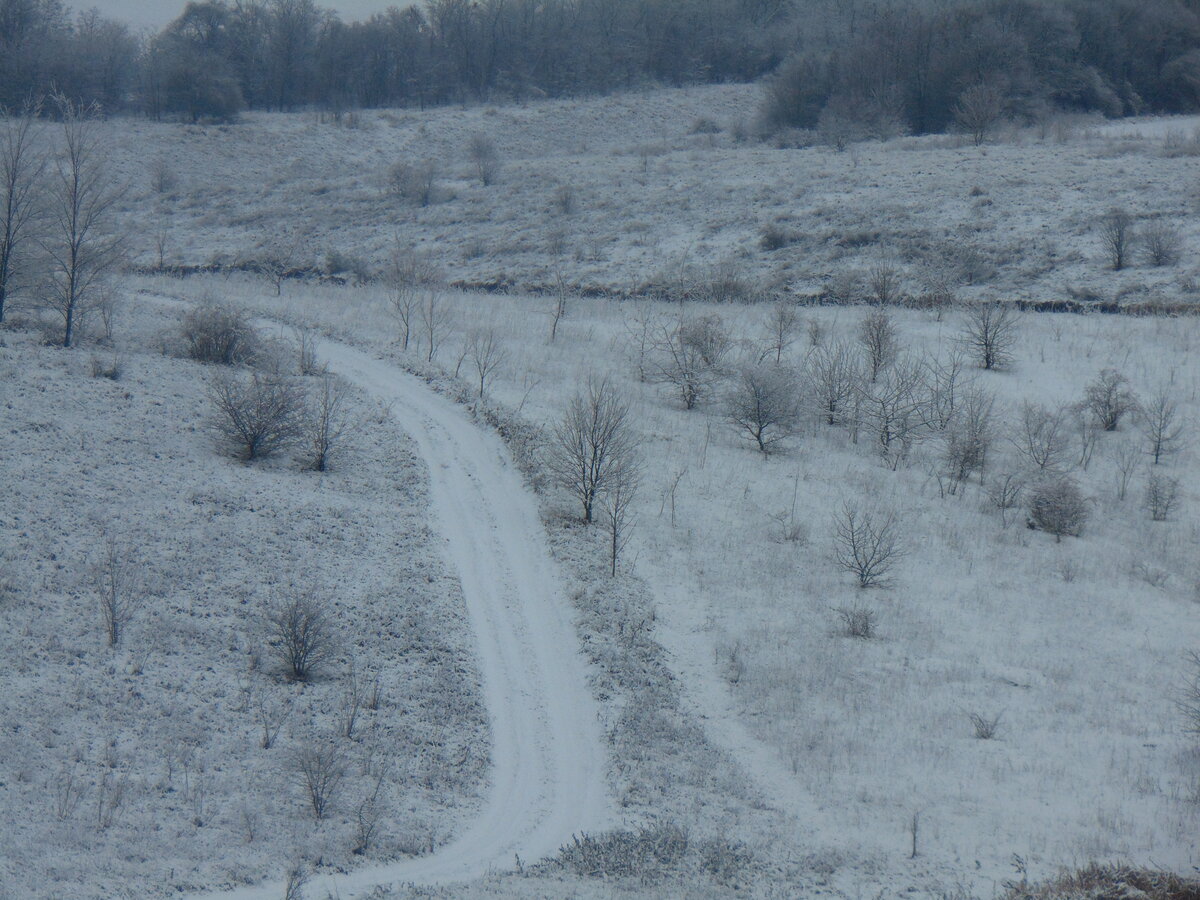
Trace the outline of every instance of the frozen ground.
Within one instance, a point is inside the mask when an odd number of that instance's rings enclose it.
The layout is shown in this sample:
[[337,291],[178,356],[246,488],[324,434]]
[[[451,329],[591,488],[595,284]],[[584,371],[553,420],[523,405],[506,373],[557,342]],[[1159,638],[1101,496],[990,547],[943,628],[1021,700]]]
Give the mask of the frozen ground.
[[[397,247],[430,252],[451,281],[548,287],[561,279],[580,287],[619,290],[730,282],[748,288],[862,295],[871,269],[894,265],[908,294],[948,285],[962,296],[1085,297],[1127,300],[1198,298],[1195,256],[1200,152],[1195,118],[1119,122],[1063,117],[1036,128],[1004,128],[982,149],[942,135],[862,143],[840,153],[826,146],[786,149],[737,138],[756,114],[758,87],[726,85],[514,106],[403,112],[362,112],[355,128],[340,127],[311,115],[250,114],[237,126],[192,127],[123,120],[113,123],[114,160],[129,183],[128,215],[141,229],[132,254],[141,266],[231,264],[273,254],[297,266],[324,266],[331,252],[370,271],[381,268]],[[1177,228],[1184,240],[1184,258],[1176,265],[1152,267],[1136,252],[1133,266],[1118,274],[1108,271],[1099,230],[1099,218],[1112,207],[1125,207],[1142,227],[1154,221]],[[389,173],[398,162],[419,167],[431,159],[438,173],[430,204],[423,207],[388,194]],[[474,175],[467,149],[473,134],[487,135],[503,160],[496,184],[484,187]]]

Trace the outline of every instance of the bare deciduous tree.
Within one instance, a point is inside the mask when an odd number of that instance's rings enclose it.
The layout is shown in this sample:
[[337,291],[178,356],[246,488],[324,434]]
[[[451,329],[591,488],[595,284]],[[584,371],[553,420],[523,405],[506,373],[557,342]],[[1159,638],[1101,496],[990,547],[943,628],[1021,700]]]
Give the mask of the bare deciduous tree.
[[311,329],[304,327],[294,328],[294,334],[298,352],[297,365],[300,376],[322,376],[327,374],[327,367],[321,362],[317,349],[317,338]]
[[995,399],[991,393],[978,388],[969,388],[964,391],[953,416],[943,434],[943,457],[952,486],[951,494],[955,492],[953,487],[965,481],[975,472],[983,473],[993,438],[992,422]]
[[1126,266],[1134,237],[1134,219],[1125,209],[1115,208],[1104,215],[1100,223],[1100,233],[1102,242],[1112,268],[1118,272]]
[[453,320],[452,312],[445,302],[440,292],[436,290],[425,290],[418,309],[427,350],[426,357],[427,362],[433,362],[439,347],[451,328]]
[[209,397],[214,409],[214,426],[219,434],[237,448],[241,458],[247,462],[267,457],[295,443],[303,433],[304,394],[289,380],[254,372],[248,380],[236,373],[221,370],[209,381]]
[[500,173],[501,165],[501,158],[494,142],[487,136],[481,133],[476,133],[470,138],[468,153],[475,170],[477,176],[484,187],[493,185]]
[[773,356],[777,365],[782,364],[782,357],[795,341],[801,324],[795,303],[782,301],[773,305],[766,321],[767,340],[764,348],[763,360]]
[[754,440],[758,450],[766,457],[777,444],[796,434],[799,419],[798,402],[800,397],[795,372],[782,366],[760,364],[744,367],[736,377],[726,397],[726,414],[729,422],[737,431]]
[[890,315],[882,309],[876,309],[868,313],[860,323],[858,331],[858,341],[864,352],[869,380],[875,382],[882,371],[895,361],[899,353],[900,346],[898,332]]
[[548,452],[548,464],[557,481],[581,503],[585,523],[593,522],[595,504],[611,486],[623,483],[637,467],[637,441],[630,419],[629,405],[608,379],[591,379],[584,390],[573,397],[563,418],[555,427]]
[[1163,267],[1175,265],[1181,256],[1182,240],[1178,229],[1165,221],[1159,220],[1146,226],[1141,232],[1141,242],[1146,262],[1155,267]]
[[1068,422],[1064,410],[1051,410],[1040,404],[1024,401],[1018,415],[1017,432],[1012,441],[1015,448],[1034,468],[1041,470],[1056,470],[1066,462],[1068,451]]
[[900,522],[895,513],[866,509],[847,501],[834,520],[835,558],[840,566],[856,576],[860,588],[884,587],[890,584],[894,568],[904,554]]
[[356,808],[355,823],[355,844],[351,852],[355,855],[361,855],[367,851],[371,845],[384,811],[384,780],[382,774],[375,778],[372,789],[366,793]]
[[129,623],[145,601],[144,585],[139,565],[130,559],[128,548],[122,545],[112,533],[104,535],[103,543],[95,569],[95,584],[102,621],[109,646],[116,647]]
[[682,319],[673,327],[664,327],[655,340],[656,361],[655,380],[670,384],[676,389],[685,408],[691,410],[711,393],[723,375],[723,362],[733,344],[719,317],[708,316],[694,319]]
[[309,453],[309,466],[313,471],[324,472],[329,469],[333,455],[340,450],[344,437],[352,425],[346,409],[349,395],[349,385],[337,376],[327,374],[322,378],[321,383],[311,397],[303,426],[303,430]]
[[848,407],[859,390],[863,375],[859,367],[857,357],[850,346],[843,342],[824,342],[815,345],[807,360],[806,375],[810,401],[816,412],[827,425],[844,425]]
[[864,424],[870,428],[877,442],[877,448],[888,466],[895,470],[908,453],[924,425],[923,369],[919,361],[908,356],[889,366],[875,382],[862,382],[858,397]]
[[961,341],[974,357],[981,368],[990,370],[1006,368],[1013,361],[1013,350],[1018,340],[1018,313],[1013,305],[1001,302],[987,302],[972,307],[967,313]]
[[1152,456],[1154,465],[1160,464],[1166,456],[1173,454],[1179,449],[1184,429],[1183,423],[1179,416],[1177,402],[1167,386],[1162,384],[1140,408],[1146,451]]
[[28,104],[19,115],[11,116],[0,107],[0,215],[0,323],[4,322],[9,299],[14,291],[25,242],[37,214],[37,190],[47,161],[36,145],[35,126],[38,110],[34,104]]
[[953,109],[956,124],[964,132],[970,135],[975,146],[981,146],[1003,115],[1005,98],[999,86],[991,82],[981,82],[969,86],[959,96]]
[[1180,495],[1179,483],[1178,479],[1162,474],[1158,471],[1152,471],[1147,480],[1144,495],[1144,506],[1151,516],[1152,520],[1157,522],[1166,521],[1178,506]]
[[994,506],[1000,511],[1003,528],[1008,528],[1009,512],[1018,507],[1025,487],[1024,480],[1018,475],[1014,473],[1002,473],[992,480],[988,493],[989,498]]
[[54,162],[48,197],[48,224],[41,241],[48,271],[42,299],[45,305],[63,319],[62,346],[71,348],[77,341],[80,324],[96,298],[100,286],[116,266],[122,254],[122,239],[115,229],[116,205],[124,194],[109,174],[107,152],[101,141],[97,121],[98,111],[95,107],[79,105],[60,95],[54,99],[62,128],[62,149]]
[[639,484],[639,469],[635,466],[629,466],[622,471],[619,477],[612,480],[600,498],[609,547],[610,576],[616,577],[619,559],[630,539],[634,523],[632,506]]
[[340,796],[340,788],[349,766],[341,750],[333,742],[324,742],[315,745],[302,747],[295,752],[293,762],[300,786],[316,819],[323,819]]
[[1128,386],[1128,380],[1123,374],[1112,368],[1107,368],[1100,371],[1094,380],[1085,387],[1084,403],[1099,425],[1106,431],[1116,431],[1120,421],[1126,414],[1137,408],[1137,398]]
[[468,338],[468,354],[477,377],[480,398],[484,398],[487,382],[507,360],[507,351],[503,343],[497,336],[493,328],[484,331],[474,330]]
[[876,263],[870,268],[867,274],[867,286],[870,298],[876,303],[882,306],[896,302],[900,297],[904,285],[902,272],[899,267],[890,261],[885,260]]
[[1116,493],[1118,501],[1124,501],[1127,495],[1128,487],[1142,460],[1141,452],[1133,441],[1123,441],[1114,445],[1111,455],[1117,471],[1117,486]]
[[313,590],[299,592],[290,598],[272,605],[266,612],[267,634],[272,651],[282,665],[289,679],[301,682],[310,680],[330,658],[335,651],[334,635],[327,604]]

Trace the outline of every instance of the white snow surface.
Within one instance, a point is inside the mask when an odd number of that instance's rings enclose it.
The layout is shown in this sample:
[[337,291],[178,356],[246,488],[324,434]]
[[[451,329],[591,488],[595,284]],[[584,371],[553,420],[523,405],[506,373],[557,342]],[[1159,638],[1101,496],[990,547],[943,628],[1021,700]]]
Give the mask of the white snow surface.
[[[604,755],[596,705],[587,688],[585,668],[534,503],[500,439],[474,425],[451,401],[436,395],[415,377],[342,344],[322,340],[319,350],[332,369],[384,403],[413,437],[430,468],[432,504],[448,560],[458,573],[477,641],[478,656],[493,733],[492,773],[489,799],[479,817],[453,841],[429,856],[359,870],[347,875],[320,874],[309,883],[315,890],[348,900],[368,895],[377,885],[391,883],[439,884],[470,880],[522,860],[537,860],[551,854],[575,832],[596,830],[611,824],[610,806],[604,781]],[[235,900],[280,896],[278,883],[204,895]]]

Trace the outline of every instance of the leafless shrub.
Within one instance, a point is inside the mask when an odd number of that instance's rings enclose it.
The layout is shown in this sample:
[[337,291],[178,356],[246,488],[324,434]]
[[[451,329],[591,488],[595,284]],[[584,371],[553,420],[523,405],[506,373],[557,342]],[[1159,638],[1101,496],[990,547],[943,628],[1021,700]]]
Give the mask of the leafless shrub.
[[797,380],[794,371],[782,366],[760,364],[743,368],[735,379],[726,398],[726,414],[729,422],[736,431],[755,441],[757,448],[765,457],[778,445],[796,433],[799,417]]
[[1140,237],[1145,260],[1150,265],[1156,267],[1167,267],[1175,265],[1180,259],[1182,251],[1182,238],[1179,229],[1166,221],[1158,220],[1147,225],[1142,231]]
[[1151,456],[1155,465],[1160,464],[1164,458],[1176,452],[1179,448],[1183,434],[1184,426],[1179,416],[1177,402],[1167,386],[1162,384],[1140,407],[1144,439],[1146,450]]
[[1170,574],[1166,571],[1151,565],[1140,559],[1135,558],[1130,562],[1130,574],[1134,577],[1152,587],[1160,589],[1165,587],[1170,579]]
[[130,622],[144,604],[146,596],[144,582],[141,576],[141,566],[130,558],[130,550],[119,541],[112,533],[104,535],[102,546],[94,570],[95,589],[108,646],[116,647]]
[[327,367],[320,361],[317,349],[317,338],[310,328],[295,328],[294,333],[298,354],[297,365],[300,376],[318,376],[327,374]]
[[1014,473],[1001,473],[992,480],[988,495],[991,502],[1001,513],[1002,527],[1007,528],[1008,524],[1008,517],[1011,510],[1019,507],[1025,486],[1022,478]]
[[451,330],[453,323],[453,314],[439,291],[428,290],[423,293],[418,309],[418,313],[426,345],[426,361],[431,362],[435,359],[438,348]]
[[381,773],[375,780],[372,788],[357,805],[355,812],[355,842],[351,852],[355,855],[362,855],[370,848],[379,824],[385,811],[385,805],[383,792],[384,780]]
[[743,843],[725,837],[705,841],[700,844],[699,851],[701,869],[720,885],[727,886],[738,884],[741,880],[747,867],[753,862],[753,855]]
[[356,666],[352,660],[343,694],[342,714],[340,729],[341,735],[348,739],[353,738],[359,715],[364,704],[365,696],[363,687],[360,683]]
[[925,397],[921,389],[924,383],[924,370],[919,360],[906,356],[886,369],[875,382],[864,382],[859,385],[857,401],[863,426],[869,428],[875,439],[877,449],[886,465],[894,471],[907,456],[913,444],[927,425],[925,418]]
[[1020,882],[1007,882],[1001,900],[1072,900],[1080,898],[1137,897],[1147,900],[1192,900],[1200,894],[1200,880],[1170,872],[1135,868],[1118,864],[1092,863],[1075,871],[1066,872],[1043,884],[1031,885],[1026,882],[1022,865]]
[[578,208],[578,197],[575,188],[568,184],[562,184],[555,188],[552,199],[553,209],[561,215],[570,215],[576,212]]
[[304,889],[310,880],[311,875],[307,866],[302,863],[295,863],[288,868],[285,877],[285,891],[283,900],[304,900]]
[[886,305],[898,302],[903,289],[903,274],[899,267],[890,261],[880,261],[871,266],[867,274],[867,286],[870,299],[877,304]]
[[782,364],[782,357],[795,341],[800,328],[801,321],[795,303],[780,301],[772,306],[766,322],[767,339],[760,359],[765,360],[772,356],[777,365]]
[[323,819],[340,797],[340,788],[347,771],[347,761],[341,750],[331,742],[319,742],[312,745],[301,747],[293,754],[292,762],[299,784],[316,819]]
[[589,381],[585,389],[573,397],[563,418],[554,429],[548,452],[548,466],[558,483],[582,504],[585,523],[592,523],[596,504],[611,487],[625,483],[637,466],[637,440],[631,423],[628,403],[607,379]]
[[1064,465],[1067,459],[1069,430],[1067,417],[1063,410],[1052,410],[1040,404],[1024,401],[1019,412],[1016,435],[1012,439],[1013,446],[1034,468],[1044,471],[1055,471]]
[[633,503],[640,483],[640,472],[637,464],[626,466],[618,478],[612,479],[600,497],[604,525],[606,530],[609,553],[610,575],[616,577],[619,560],[630,540],[634,523]]
[[969,135],[976,147],[982,145],[1003,116],[1005,99],[1003,91],[993,82],[980,82],[969,86],[959,95],[953,110],[955,121],[961,131]]
[[1166,521],[1177,508],[1180,500],[1179,480],[1154,471],[1148,477],[1144,493],[1143,503],[1152,520],[1157,522]]
[[388,177],[388,190],[390,194],[407,203],[424,208],[434,203],[437,197],[437,182],[439,175],[438,164],[431,159],[418,163],[413,163],[404,161],[397,163],[390,169]]
[[1115,271],[1120,271],[1127,265],[1134,238],[1134,219],[1125,209],[1114,208],[1104,215],[1100,222],[1100,233],[1102,243],[1111,266]]
[[244,312],[228,306],[216,304],[204,304],[188,312],[184,318],[181,330],[188,358],[198,362],[225,365],[235,365],[252,362],[260,349],[259,338],[248,317]]
[[316,675],[335,652],[335,640],[327,603],[312,591],[301,591],[288,599],[276,603],[269,608],[266,615],[267,634],[271,650],[283,667],[288,679],[301,682],[308,681]]
[[121,355],[113,354],[106,358],[96,355],[92,356],[90,363],[92,378],[104,378],[115,381],[121,380],[123,373],[123,361]]
[[844,636],[863,639],[870,639],[874,637],[877,617],[876,611],[861,604],[837,608],[836,613],[842,625]]
[[952,485],[951,494],[955,493],[953,487],[966,481],[973,472],[983,473],[994,437],[992,421],[995,398],[991,393],[977,388],[971,388],[964,391],[943,433],[942,440],[943,463]]
[[960,341],[974,357],[978,365],[985,370],[1004,369],[1013,361],[1013,350],[1018,340],[1018,311],[1010,304],[999,302],[988,302],[971,307],[967,312]]
[[51,782],[52,800],[54,813],[57,820],[64,821],[74,816],[82,802],[87,792],[87,784],[79,779],[74,769],[64,766]]
[[491,186],[498,178],[501,168],[501,158],[494,142],[487,136],[481,133],[477,133],[471,136],[468,148],[468,154],[481,184],[485,187]]
[[221,437],[237,448],[240,458],[251,461],[268,457],[294,444],[303,434],[304,393],[295,385],[286,379],[255,372],[247,379],[233,372],[219,372],[209,381],[208,392],[214,412],[214,426]]
[[274,745],[279,732],[291,710],[291,702],[277,702],[268,697],[265,691],[260,689],[253,692],[250,698],[250,703],[261,731],[259,746],[263,749],[271,749]]
[[1063,535],[1078,535],[1086,522],[1089,511],[1086,499],[1073,479],[1066,476],[1056,476],[1043,481],[1034,487],[1030,494],[1028,524],[1030,528],[1044,531],[1055,536],[1056,542],[1060,542]]
[[352,424],[346,408],[350,390],[348,384],[337,376],[325,374],[321,384],[310,397],[302,428],[309,455],[308,464],[313,471],[322,472],[328,471],[335,453],[339,453]]
[[881,372],[895,361],[899,353],[900,346],[899,335],[891,316],[883,309],[875,309],[865,315],[858,328],[858,341],[865,355],[867,371],[870,381],[875,382]]
[[1000,713],[991,718],[978,713],[970,713],[969,718],[973,728],[975,738],[982,740],[990,740],[996,737],[1001,719]]
[[1137,409],[1137,398],[1128,386],[1128,380],[1123,374],[1112,368],[1104,368],[1085,389],[1084,404],[1104,431],[1116,431],[1120,421],[1129,412]]
[[894,512],[882,512],[863,508],[847,501],[834,519],[835,558],[839,565],[856,577],[860,588],[885,587],[890,584],[895,566],[904,555],[900,521]]

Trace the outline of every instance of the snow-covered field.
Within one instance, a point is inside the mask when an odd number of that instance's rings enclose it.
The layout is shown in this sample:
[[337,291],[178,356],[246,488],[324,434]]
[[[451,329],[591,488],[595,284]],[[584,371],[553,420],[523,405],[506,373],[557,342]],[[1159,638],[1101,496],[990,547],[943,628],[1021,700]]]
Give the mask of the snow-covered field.
[[[370,271],[381,269],[397,248],[428,251],[452,282],[548,286],[562,280],[584,288],[629,291],[651,284],[668,289],[725,281],[747,290],[786,288],[804,293],[864,294],[871,269],[894,267],[910,295],[948,286],[963,296],[1196,300],[1200,153],[1195,118],[1117,122],[1064,117],[1036,129],[1009,128],[984,147],[941,136],[863,143],[840,153],[824,145],[789,150],[737,138],[754,119],[759,97],[757,86],[729,85],[517,106],[360,114],[357,128],[343,128],[309,115],[248,114],[240,125],[194,128],[125,120],[112,123],[115,165],[131,186],[128,211],[141,230],[133,258],[143,266],[232,264],[274,254],[295,266],[322,267],[331,252]],[[1130,269],[1108,272],[1099,221],[1113,207],[1125,208],[1141,226],[1159,222],[1180,231],[1185,252],[1179,265],[1150,266],[1136,253]],[[423,207],[387,193],[390,170],[400,162],[419,168],[431,160],[437,174],[430,204]],[[486,135],[502,160],[496,183],[483,187],[468,154],[473,135]]]
[[[398,809],[368,863],[390,862],[466,833],[487,796],[489,752],[507,758],[470,628],[471,559],[437,550],[447,520],[429,509],[429,479],[394,419],[423,446],[423,413],[378,405],[388,367],[420,371],[477,418],[551,426],[588,375],[607,375],[631,400],[644,463],[633,537],[618,578],[607,577],[602,536],[581,528],[569,500],[544,483],[540,506],[564,596],[575,604],[577,632],[607,750],[614,826],[687,828],[688,851],[636,877],[582,878],[586,866],[508,859],[514,872],[448,888],[395,888],[394,896],[793,895],[994,897],[1006,880],[1116,858],[1187,873],[1200,864],[1200,751],[1173,704],[1200,638],[1199,318],[1023,315],[1007,370],[961,369],[960,383],[995,395],[994,439],[985,470],[947,493],[940,434],[922,434],[903,458],[881,459],[869,437],[809,415],[780,451],[764,459],[726,421],[727,378],[694,410],[684,410],[669,386],[639,378],[639,337],[712,315],[732,339],[727,371],[766,348],[770,305],[568,298],[552,342],[553,297],[442,290],[445,331],[432,365],[421,333],[403,353],[384,285],[345,287],[235,275],[125,278],[124,379],[88,378],[88,354],[42,349],[28,332],[2,333],[3,458],[17,461],[5,515],[4,652],[17,661],[3,721],[38,722],[4,731],[6,800],[39,812],[20,821],[18,854],[0,854],[16,893],[46,891],[34,878],[103,896],[114,884],[219,887],[279,874],[294,857],[345,865],[354,809],[314,826],[271,752],[256,748],[253,691],[298,695],[279,747],[337,725],[342,679],[298,689],[249,666],[261,603],[296,578],[319,578],[346,608],[345,639],[397,589],[413,633],[446,642],[407,656],[351,752],[368,753],[368,725],[394,735],[391,796]],[[950,281],[959,297],[1195,299],[1197,156],[1185,152],[1193,122],[1060,123],[1044,132],[1011,130],[983,149],[938,137],[852,147],[779,150],[696,125],[751,119],[753,89],[732,86],[506,108],[363,114],[360,128],[337,128],[306,116],[256,116],[224,129],[128,123],[113,158],[135,185],[127,216],[141,227],[140,265],[233,262],[271,251],[314,266],[333,250],[379,268],[396,249],[416,252],[451,280],[616,289],[729,281],[855,294],[882,265],[898,268],[908,294]],[[214,453],[199,367],[157,352],[173,315],[158,298],[226,302],[272,319],[309,326],[375,357],[356,450],[330,477],[298,472],[285,462],[250,469]],[[1087,498],[1088,522],[1078,538],[1025,529],[1022,509],[1001,514],[990,497],[1002,475],[1026,470],[1015,445],[1022,403],[1073,404],[1104,368],[1119,370],[1141,399],[1165,389],[1185,426],[1177,451],[1152,467],[1141,421],[1129,414],[1115,432],[1069,432],[1065,464]],[[144,607],[146,657],[108,653],[89,602],[87,573],[106,522],[145,555],[164,601]],[[861,590],[835,560],[835,517],[848,501],[896,513],[904,551],[888,587]],[[1177,265],[1107,269],[1097,221],[1114,205],[1174,224],[1185,243]],[[804,306],[780,362],[800,368],[815,350],[856,342],[866,306]],[[903,349],[929,365],[960,350],[965,312],[888,309]],[[422,209],[384,195],[387,169],[400,158],[440,160],[442,198]],[[467,341],[490,331],[504,349],[486,410],[472,399]],[[506,161],[496,186],[472,183],[465,146],[475,132],[489,133]],[[1164,522],[1152,521],[1141,499],[1151,474],[1179,480],[1179,503]],[[200,722],[201,791],[179,765],[180,723]],[[846,637],[839,609],[874,612],[875,638]],[[236,805],[244,784],[261,799],[254,842]],[[394,651],[369,625],[359,667]],[[60,820],[56,800],[81,783],[82,801]],[[100,823],[117,780],[129,786],[109,821]],[[992,739],[979,739],[972,717],[999,722]],[[760,242],[768,224],[787,238],[773,251]],[[347,350],[332,363],[353,378],[357,358]],[[554,827],[595,829],[566,815]]]

